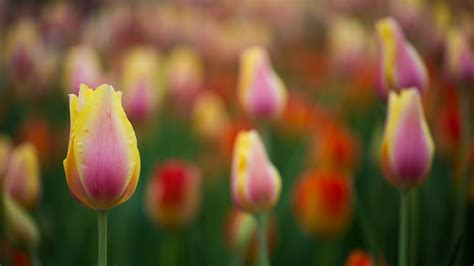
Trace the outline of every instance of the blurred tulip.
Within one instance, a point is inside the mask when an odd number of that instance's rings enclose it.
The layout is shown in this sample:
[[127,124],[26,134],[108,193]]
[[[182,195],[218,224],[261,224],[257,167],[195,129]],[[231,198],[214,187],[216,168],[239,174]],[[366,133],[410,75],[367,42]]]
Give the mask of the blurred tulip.
[[78,96],[70,94],[70,106],[71,126],[68,153],[63,163],[70,192],[76,200],[90,208],[101,211],[110,209],[125,202],[133,195],[138,182],[140,170],[140,156],[137,146],[137,142],[133,128],[126,116],[121,104],[121,93],[115,91],[112,86],[104,84],[93,90],[82,83]]
[[359,141],[353,133],[341,126],[333,125],[328,124],[326,127],[320,128],[318,132],[314,136],[313,142],[309,154],[310,164],[319,168],[325,168],[342,170],[352,172],[356,168],[359,156]]
[[268,159],[263,143],[258,133],[254,130],[244,131],[239,132],[234,145],[231,174],[231,195],[234,206],[241,210],[253,213],[258,213],[268,211],[274,207],[278,200],[281,188],[281,178],[278,171]]
[[[11,143],[8,137],[4,136],[5,135],[0,135],[0,180],[3,185],[4,176],[6,173],[7,168],[11,153]],[[2,188],[3,189],[1,185],[0,188]]]
[[159,57],[153,48],[147,47],[138,47],[130,50],[125,57],[122,63],[122,80],[124,108],[127,115],[132,121],[137,121],[144,120],[152,114],[163,97],[164,92],[159,83]]
[[385,176],[390,183],[400,189],[406,189],[414,187],[418,185],[424,181],[430,169],[434,152],[434,145],[429,128],[424,116],[420,95],[415,88],[403,90],[398,94],[392,91],[389,96],[389,104],[382,146],[381,161]]
[[[355,249],[350,252],[350,253],[346,259],[345,266],[373,266],[375,265],[374,260],[372,256],[366,252],[360,249]],[[380,259],[381,263],[377,265],[385,266],[387,265],[383,259]]]
[[167,229],[176,229],[187,225],[195,218],[199,211],[201,199],[201,177],[199,169],[194,165],[184,161],[176,160],[167,160],[159,165],[155,170],[147,186],[145,202],[147,211],[151,219],[157,224]]
[[444,88],[440,91],[441,95],[439,96],[444,100],[437,106],[438,112],[435,116],[436,128],[436,136],[435,140],[439,151],[444,155],[454,159],[459,159],[455,158],[460,148],[461,142],[462,125],[460,117],[459,98],[459,91],[453,87],[447,87],[449,88]]
[[[256,262],[259,248],[257,238],[257,224],[255,218],[251,214],[234,209],[227,215],[225,222],[224,235],[226,243],[235,256],[242,256],[243,259],[250,264]],[[266,229],[267,247],[271,252],[276,245],[277,236],[275,216],[272,216]]]
[[63,69],[64,83],[65,90],[69,93],[78,94],[82,83],[88,84],[93,87],[98,87],[103,80],[102,69],[99,56],[93,48],[84,44],[83,45],[79,45],[69,48],[65,56]]
[[449,76],[455,80],[462,81],[468,81],[474,79],[474,57],[470,48],[469,42],[464,34],[460,30],[456,29],[451,29],[448,33],[446,42],[445,61],[446,72],[447,72]]
[[201,58],[193,49],[185,47],[176,47],[170,53],[167,65],[168,80],[169,94],[175,102],[178,108],[182,108],[182,111],[191,111],[190,108],[191,108],[196,96],[198,95],[202,88],[204,80],[204,66]]
[[353,191],[350,178],[336,171],[324,171],[314,170],[305,174],[296,184],[292,193],[293,201],[293,209],[297,220],[304,231],[313,235],[321,237],[330,238],[336,237],[342,234],[347,228],[352,220],[353,204]]
[[40,235],[37,226],[25,210],[11,198],[5,194],[4,202],[5,220],[5,230],[7,239],[13,244],[17,246],[25,247],[29,248],[33,248],[38,246],[40,239]]
[[37,204],[41,193],[40,176],[40,172],[36,149],[34,147],[31,143],[25,143],[13,149],[5,177],[5,192],[13,199],[24,208],[30,209]]
[[227,113],[223,102],[218,96],[210,92],[206,92],[199,95],[194,105],[193,112],[193,125],[195,130],[197,134],[209,140],[215,141],[222,132],[227,126],[229,122],[229,118]]
[[368,33],[361,23],[356,19],[353,18],[337,17],[330,21],[331,23],[328,30],[328,41],[330,57],[336,69],[344,73],[350,73],[358,69],[359,66],[367,63],[366,59],[369,53],[367,48],[369,47],[368,38]]
[[242,51],[240,58],[240,66],[238,90],[238,94],[239,100],[243,108],[248,115],[253,118],[270,119],[278,117],[286,106],[287,94],[285,86],[282,81],[273,70],[271,64],[268,54],[262,47],[252,47]]
[[428,87],[428,74],[425,66],[421,58],[414,48],[405,38],[403,31],[395,20],[391,18],[386,18],[378,21],[376,25],[377,33],[378,57],[378,66],[377,87],[379,95],[385,99],[390,90],[400,91],[405,88],[413,87],[422,93],[426,91]]
[[26,90],[34,87],[36,90],[39,84],[36,83],[40,77],[39,76],[39,71],[45,69],[46,65],[44,60],[45,48],[42,42],[39,30],[37,25],[31,18],[20,18],[10,29],[7,33],[5,39],[5,44],[3,52],[6,62],[7,77],[11,79],[12,83],[19,89],[23,90],[22,93],[31,93],[31,90]]

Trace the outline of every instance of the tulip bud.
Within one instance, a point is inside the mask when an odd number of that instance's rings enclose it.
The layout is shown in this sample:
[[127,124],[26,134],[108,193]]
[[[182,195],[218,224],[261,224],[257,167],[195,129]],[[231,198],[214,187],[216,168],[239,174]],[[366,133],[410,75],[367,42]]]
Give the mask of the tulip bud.
[[381,154],[381,162],[384,173],[388,181],[398,188],[405,189],[411,188],[423,182],[430,169],[434,151],[434,144],[424,114],[419,92],[414,89],[407,89],[398,94],[392,91],[389,96],[389,101],[388,112],[386,121]]
[[469,44],[467,40],[465,35],[461,33],[461,31],[453,29],[448,33],[446,42],[445,63],[446,71],[452,79],[463,81],[470,80],[474,78],[474,57],[470,49]]
[[70,94],[70,105],[71,127],[67,157],[63,162],[68,185],[71,193],[76,200],[88,207],[97,210],[108,210],[126,201],[133,195],[138,182],[140,170],[140,157],[134,130],[127,118],[121,104],[121,92],[116,92],[112,86],[104,84],[93,90],[82,83],[78,96]]
[[12,152],[11,158],[9,162],[5,179],[5,192],[24,208],[33,208],[37,203],[40,196],[40,170],[36,150],[33,145],[29,143],[25,143],[15,148]]
[[74,94],[78,94],[81,83],[89,84],[93,87],[98,86],[103,79],[99,56],[93,48],[86,45],[79,45],[69,49],[65,56],[63,73],[64,77],[64,85],[67,91]]
[[405,38],[403,31],[395,20],[391,18],[386,18],[377,22],[376,26],[377,34],[378,56],[378,65],[377,86],[378,92],[381,97],[386,98],[389,90],[399,91],[404,88],[408,88],[413,87],[422,93],[426,91],[428,86],[428,74],[425,66],[421,58],[414,48]]
[[177,160],[167,160],[155,169],[154,173],[149,182],[146,193],[146,208],[151,219],[156,223],[167,229],[174,229],[182,227],[189,224],[197,215],[200,207],[201,177],[199,170],[196,166],[186,162]]
[[233,203],[235,207],[241,210],[253,213],[258,213],[268,211],[274,207],[278,200],[281,188],[281,178],[278,171],[269,160],[266,153],[265,148],[259,135],[254,129],[249,131],[240,131],[237,137],[234,146],[231,175],[231,194]]
[[6,235],[8,240],[15,245],[19,246],[30,247],[36,247],[40,240],[39,232],[37,226],[25,210],[11,198],[5,194],[4,199],[5,223],[5,229]]
[[272,68],[269,56],[263,48],[259,47],[252,47],[242,51],[240,58],[240,67],[238,91],[239,100],[244,110],[250,117],[268,119],[277,118],[285,107],[287,96],[285,86],[282,81],[277,75]]
[[164,91],[158,87],[159,61],[158,54],[151,48],[146,48],[142,47],[133,49],[128,53],[124,59],[122,68],[122,86],[124,89],[123,95],[124,101],[124,108],[128,117],[133,121],[146,119],[156,108],[162,97]]
[[312,171],[307,173],[299,180],[294,188],[293,195],[293,203],[295,215],[303,230],[313,235],[323,237],[336,237],[346,230],[352,218],[353,200],[353,193],[350,179],[346,176],[338,172],[332,171]]
[[200,94],[197,99],[193,109],[193,123],[196,133],[205,138],[214,141],[222,132],[227,126],[229,122],[229,119],[225,109],[224,103],[222,101],[218,96],[209,92]]

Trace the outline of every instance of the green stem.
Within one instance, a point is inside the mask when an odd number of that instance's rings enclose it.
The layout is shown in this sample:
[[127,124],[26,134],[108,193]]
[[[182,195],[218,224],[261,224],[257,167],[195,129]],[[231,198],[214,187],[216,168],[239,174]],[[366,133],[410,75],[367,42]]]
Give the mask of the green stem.
[[30,248],[29,253],[30,253],[30,257],[32,261],[32,265],[35,266],[41,266],[41,264],[38,254],[37,250],[34,248]]
[[409,194],[410,200],[410,236],[410,265],[413,266],[418,265],[417,261],[418,247],[418,195],[418,191],[417,189],[413,189]]
[[165,232],[165,241],[163,241],[161,250],[161,254],[160,258],[161,262],[160,265],[175,266],[180,264],[179,261],[179,232],[175,231],[167,231],[169,232]]
[[399,266],[408,266],[408,246],[409,212],[409,197],[407,191],[402,191],[400,195],[400,213],[399,244]]
[[470,133],[469,100],[468,88],[460,86],[460,104],[459,108],[461,124],[462,125],[461,140],[459,148],[459,155],[458,160],[460,160],[460,164],[459,169],[455,169],[454,173],[460,175],[454,178],[459,181],[457,185],[457,196],[456,209],[453,234],[452,239],[453,247],[464,232],[466,209],[466,199],[468,184],[468,158]]
[[259,261],[258,265],[261,266],[270,266],[269,261],[267,247],[266,227],[267,225],[267,214],[263,213],[261,214],[257,214],[256,217],[258,230],[259,250]]
[[101,266],[106,266],[107,264],[107,211],[100,211],[97,213],[98,221],[98,265]]

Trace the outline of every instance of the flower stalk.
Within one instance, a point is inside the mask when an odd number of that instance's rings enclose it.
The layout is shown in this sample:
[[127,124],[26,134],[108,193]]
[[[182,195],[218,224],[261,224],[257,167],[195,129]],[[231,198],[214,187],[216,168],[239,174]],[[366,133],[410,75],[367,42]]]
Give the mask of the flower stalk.
[[107,264],[107,211],[100,211],[97,213],[98,221],[98,265],[101,266],[106,266]]

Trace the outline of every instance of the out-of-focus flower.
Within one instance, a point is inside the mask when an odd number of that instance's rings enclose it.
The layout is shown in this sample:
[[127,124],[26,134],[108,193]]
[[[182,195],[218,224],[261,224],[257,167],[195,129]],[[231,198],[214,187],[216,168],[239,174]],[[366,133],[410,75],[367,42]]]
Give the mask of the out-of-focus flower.
[[280,121],[280,129],[284,132],[289,135],[299,135],[309,133],[311,128],[313,128],[315,123],[318,124],[325,122],[321,121],[326,119],[323,111],[321,110],[313,103],[308,102],[303,96],[293,93],[289,94],[288,102],[282,114]]
[[55,150],[54,146],[56,142],[55,137],[55,133],[48,121],[46,119],[39,117],[35,115],[32,115],[25,121],[22,127],[21,134],[22,138],[26,141],[31,142],[37,151],[38,155],[41,165],[44,165],[54,161],[53,154]]
[[194,165],[184,161],[176,160],[169,160],[164,162],[156,168],[148,184],[146,194],[146,208],[151,219],[157,224],[167,229],[176,229],[188,225],[196,216],[200,208],[201,196],[201,177],[199,169]]
[[40,170],[36,150],[31,143],[24,143],[17,147],[12,151],[11,158],[9,162],[5,178],[4,188],[6,193],[24,208],[30,209],[37,204],[41,193],[40,178]]
[[303,230],[315,236],[328,237],[337,237],[346,230],[352,219],[353,203],[353,192],[350,178],[336,171],[327,171],[313,170],[303,175],[294,188],[293,193],[293,208],[296,218]]
[[34,88],[37,92],[39,85],[42,85],[38,83],[44,78],[40,76],[41,73],[45,73],[47,69],[50,69],[49,58],[44,56],[47,54],[36,23],[32,19],[26,18],[21,18],[14,24],[6,34],[4,50],[3,50],[8,76],[16,87],[17,88],[23,90],[22,93],[31,93],[31,90],[26,89]]
[[402,90],[400,94],[394,92],[390,92],[388,110],[382,146],[381,159],[381,163],[386,179],[391,183],[398,188],[405,189],[411,188],[418,185],[424,181],[430,169],[434,152],[434,145],[429,128],[425,119],[419,91],[413,88],[411,89]]
[[320,168],[332,169],[336,169],[351,172],[356,168],[359,156],[359,151],[360,149],[358,139],[349,130],[342,127],[342,126],[327,124],[327,126],[318,129],[314,136],[311,148],[309,152],[309,163],[313,166]]
[[[237,255],[244,256],[245,261],[251,264],[256,261],[258,253],[257,226],[256,220],[251,214],[234,209],[227,215],[224,226],[224,233],[225,241],[231,251]],[[277,235],[275,217],[272,215],[266,228],[266,233],[268,249],[271,252],[276,245]]]
[[235,141],[239,133],[244,130],[249,130],[253,128],[251,123],[245,120],[235,120],[230,122],[229,126],[223,129],[218,139],[218,145],[220,154],[227,160],[225,161],[231,161]]
[[281,178],[278,171],[268,159],[263,143],[258,133],[254,130],[248,131],[241,131],[238,135],[234,145],[231,174],[231,190],[232,200],[235,207],[241,210],[253,213],[265,212],[273,208],[278,200],[281,188]]
[[352,251],[346,259],[345,266],[372,266],[374,265],[372,257],[364,251],[359,249],[356,249]]
[[345,73],[350,73],[358,69],[359,66],[367,63],[369,42],[368,44],[368,33],[360,22],[354,18],[336,17],[330,21],[331,23],[328,30],[328,41],[330,57],[336,69]]
[[30,248],[36,247],[39,244],[40,238],[39,232],[37,226],[25,210],[11,198],[5,194],[4,203],[6,237],[13,245]]
[[70,192],[76,200],[88,207],[97,210],[108,210],[126,201],[133,195],[138,182],[140,170],[140,155],[138,150],[136,137],[132,126],[128,120],[121,104],[121,93],[115,91],[112,86],[104,84],[93,90],[82,83],[78,96],[70,94],[70,106],[71,126],[68,151],[67,156],[63,163]]
[[164,94],[164,90],[159,83],[159,57],[155,50],[150,47],[138,47],[130,50],[125,57],[122,63],[122,86],[124,90],[123,93],[123,103],[126,114],[133,121],[138,121],[143,120],[150,116],[158,106]]
[[436,115],[436,132],[436,144],[440,152],[449,157],[456,156],[457,151],[459,151],[461,138],[462,126],[463,126],[460,119],[459,96],[459,91],[454,87],[447,87],[449,88],[444,88],[440,91],[443,102],[438,105],[438,112]]
[[400,91],[405,88],[413,87],[422,93],[428,89],[428,74],[425,66],[421,58],[414,48],[405,38],[403,31],[395,20],[391,18],[386,18],[377,22],[376,27],[377,32],[378,58],[378,65],[377,86],[378,92],[381,97],[386,98],[390,90]]
[[256,46],[247,49],[242,52],[240,59],[240,66],[238,90],[238,94],[239,100],[243,108],[248,115],[253,118],[271,119],[279,117],[285,106],[287,98],[287,94],[285,86],[281,80],[274,71],[271,65],[270,59],[266,51],[261,47]]
[[451,29],[448,33],[446,43],[445,59],[445,63],[446,71],[451,78],[455,80],[462,81],[466,81],[474,79],[474,57],[470,48],[469,43],[464,34],[460,30],[456,29]]
[[202,89],[204,80],[203,65],[202,59],[200,57],[195,51],[190,48],[184,47],[177,47],[172,50],[169,56],[167,64],[168,84],[169,94],[175,102],[178,108],[183,108],[185,112],[190,110],[196,97]]
[[87,45],[84,44],[72,47],[71,46],[65,56],[63,73],[64,79],[64,85],[63,85],[68,93],[78,94],[80,87],[82,83],[88,84],[93,87],[96,87],[102,83],[103,79],[102,69],[99,56],[93,48]]
[[[4,176],[6,172],[11,152],[11,143],[9,138],[4,135],[0,135],[0,181],[3,184]],[[0,184],[0,189],[2,189],[3,185],[1,185]]]
[[229,118],[226,112],[224,104],[220,98],[215,94],[210,92],[206,92],[199,95],[194,105],[193,112],[193,125],[195,130],[197,134],[209,140],[215,141],[222,132],[224,130],[225,130],[229,122]]
[[[369,254],[363,250],[359,249],[355,249],[350,252],[350,253],[346,259],[345,266],[371,266],[375,265],[373,257]],[[383,259],[379,260],[381,261],[380,265],[385,266],[387,265]]]

